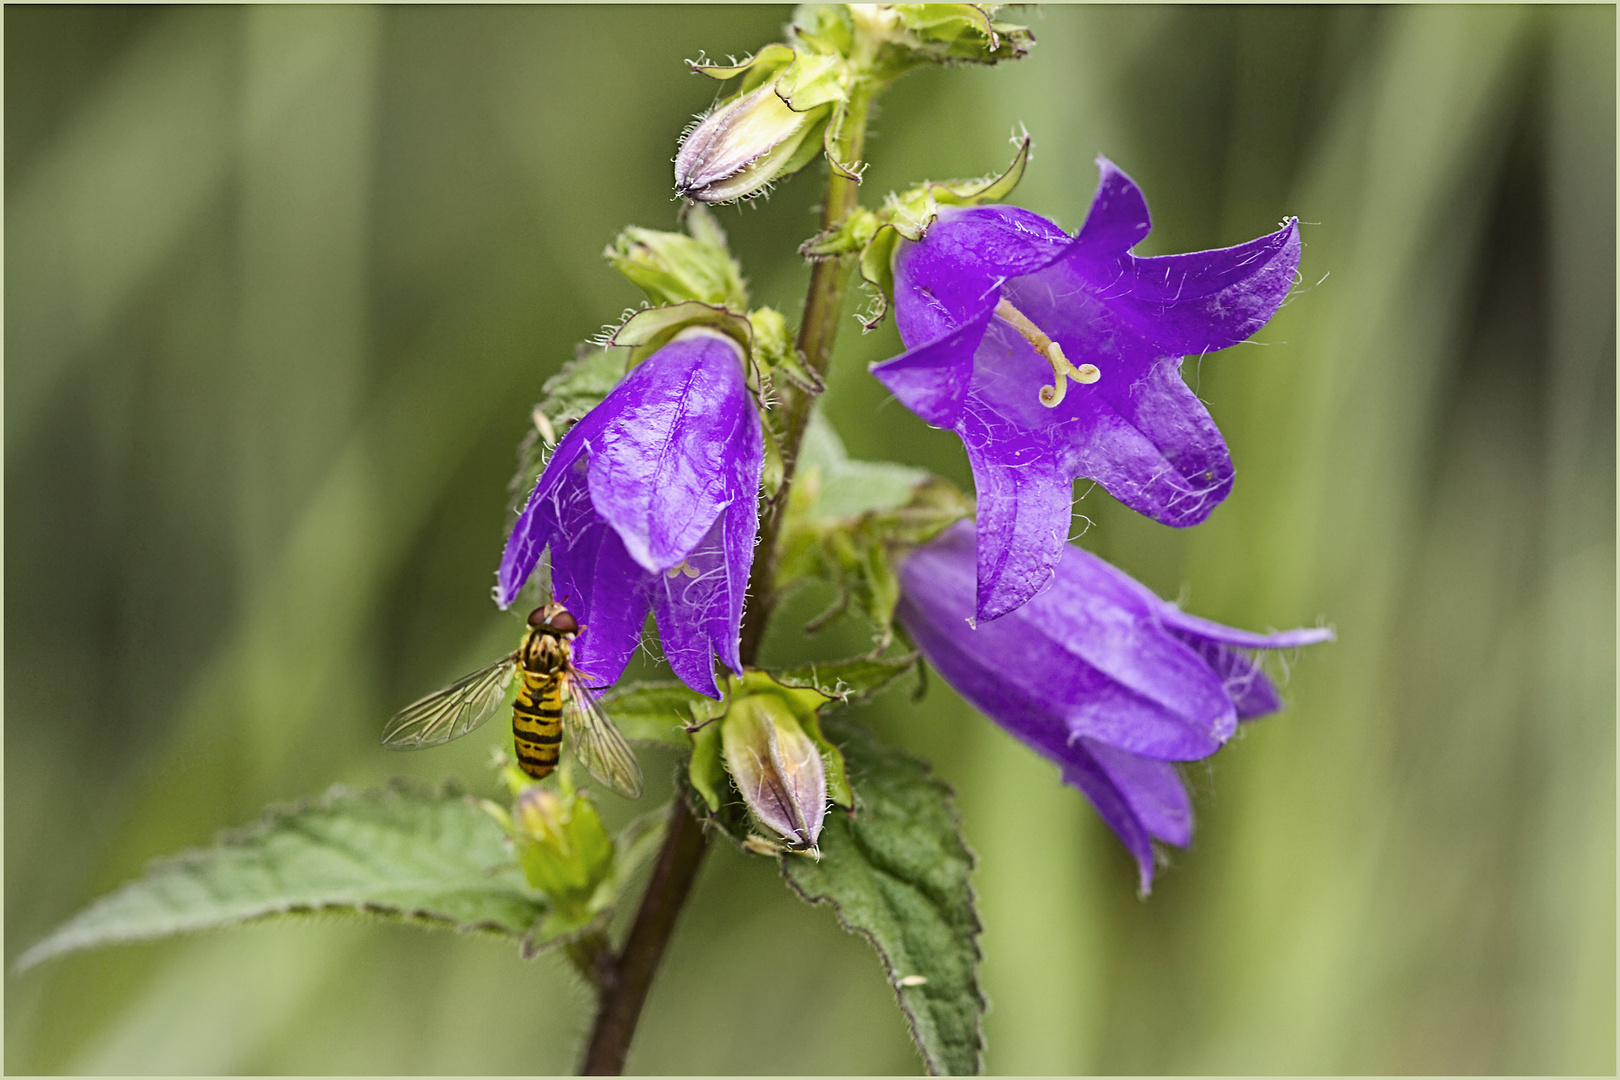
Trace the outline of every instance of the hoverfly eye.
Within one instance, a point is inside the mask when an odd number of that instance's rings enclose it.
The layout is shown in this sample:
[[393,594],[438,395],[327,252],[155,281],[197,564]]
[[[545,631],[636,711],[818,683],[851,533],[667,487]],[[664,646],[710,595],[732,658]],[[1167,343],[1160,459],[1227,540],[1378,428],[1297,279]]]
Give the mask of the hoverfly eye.
[[527,619],[527,624],[532,628],[537,629],[546,623],[544,608],[535,608],[529,615]]
[[579,629],[579,624],[572,614],[566,611],[559,611],[552,616],[548,623],[549,627],[560,634],[576,634]]

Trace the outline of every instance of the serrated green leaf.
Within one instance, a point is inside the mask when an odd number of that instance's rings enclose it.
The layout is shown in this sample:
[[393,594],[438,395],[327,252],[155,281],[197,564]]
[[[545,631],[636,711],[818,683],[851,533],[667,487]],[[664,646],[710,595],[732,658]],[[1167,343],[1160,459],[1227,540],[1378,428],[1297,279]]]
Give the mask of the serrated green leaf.
[[560,438],[567,426],[601,402],[627,373],[627,354],[621,351],[591,346],[580,346],[574,358],[542,385],[543,398],[538,407],[554,426],[556,435]]
[[519,511],[542,471],[551,450],[570,427],[604,399],[627,373],[628,351],[581,345],[572,360],[542,385],[542,400],[533,409],[534,425],[518,448],[519,466],[509,485],[509,510],[514,515]]
[[526,886],[496,822],[454,790],[433,793],[398,784],[382,790],[358,792],[336,787],[315,801],[269,811],[261,824],[223,837],[213,846],[152,864],[141,877],[92,904],[23,954],[16,966],[25,968],[67,951],[235,925],[272,916],[336,912],[443,925],[461,931],[484,931],[521,939],[548,910],[544,898]]
[[786,855],[780,862],[786,881],[808,902],[831,904],[844,928],[862,935],[876,948],[930,1074],[977,1074],[983,1067],[982,1016],[986,1005],[977,980],[979,922],[969,877],[975,859],[962,838],[949,787],[931,776],[927,764],[883,744],[859,725],[837,718],[824,721],[825,732],[843,748],[858,807],[854,815],[829,814],[820,837],[820,861]]

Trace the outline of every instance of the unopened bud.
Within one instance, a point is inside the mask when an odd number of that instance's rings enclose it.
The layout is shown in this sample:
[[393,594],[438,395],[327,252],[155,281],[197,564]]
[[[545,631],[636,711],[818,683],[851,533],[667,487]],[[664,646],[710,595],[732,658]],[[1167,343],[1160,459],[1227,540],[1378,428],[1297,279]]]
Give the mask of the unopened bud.
[[686,220],[692,235],[632,227],[626,228],[604,253],[611,264],[645,292],[655,306],[694,301],[739,312],[748,310],[748,295],[739,266],[727,249],[724,233],[706,209],[698,205]]
[[685,135],[675,159],[675,183],[677,194],[704,203],[726,203],[761,193],[775,181],[806,165],[821,150],[819,138],[808,138],[821,130],[832,108],[828,104],[799,113],[790,108],[777,93],[775,80],[715,108]]
[[583,793],[570,790],[559,793],[534,784],[521,792],[513,809],[511,833],[526,878],[531,886],[547,894],[560,912],[583,911],[598,886],[612,871],[613,846],[590,799]]
[[820,834],[827,805],[827,773],[817,744],[806,733],[783,698],[771,693],[736,698],[721,723],[722,750],[734,781],[756,819],[798,849],[814,849]]

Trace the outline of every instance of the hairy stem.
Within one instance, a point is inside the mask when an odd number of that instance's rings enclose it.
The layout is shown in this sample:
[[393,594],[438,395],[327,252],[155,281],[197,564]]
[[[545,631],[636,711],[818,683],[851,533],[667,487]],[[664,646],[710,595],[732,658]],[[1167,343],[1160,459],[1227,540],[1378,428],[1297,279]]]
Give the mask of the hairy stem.
[[[814,395],[790,386],[784,388],[781,406],[785,411],[783,444],[784,476],[781,486],[763,515],[741,635],[741,658],[745,664],[753,663],[775,604],[775,577],[779,559],[778,538],[796,467],[799,448],[815,402]],[[819,377],[827,373],[851,277],[859,259],[855,254],[820,260],[813,264],[803,316],[795,344],[808,368]],[[862,152],[870,105],[876,86],[861,83],[852,89],[846,118],[834,146],[842,162],[855,163]],[[832,170],[820,218],[823,231],[840,225],[858,206],[859,182]]]
[[[673,927],[693,883],[707,846],[703,825],[677,791],[664,843],[622,952],[602,973],[597,1015],[581,1072],[587,1075],[621,1074],[639,1017]],[[764,508],[741,634],[740,658],[745,666],[754,664],[774,602],[774,580],[778,559],[777,542],[800,444],[814,404],[814,395],[785,387],[781,407],[785,409],[784,480],[775,499]],[[814,263],[796,345],[808,367],[820,376],[827,372],[856,256],[846,256]],[[861,155],[874,84],[862,81],[852,88],[847,112],[832,145],[839,161],[853,164]],[[839,226],[858,204],[858,181],[832,170],[821,217],[823,229]]]

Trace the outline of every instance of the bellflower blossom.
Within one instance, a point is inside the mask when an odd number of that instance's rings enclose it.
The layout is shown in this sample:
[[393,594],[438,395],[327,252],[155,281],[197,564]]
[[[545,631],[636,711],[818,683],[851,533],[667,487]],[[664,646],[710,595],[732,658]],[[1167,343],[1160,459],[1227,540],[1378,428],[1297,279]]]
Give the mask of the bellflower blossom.
[[688,687],[713,697],[721,696],[714,677],[714,655],[740,676],[739,633],[758,522],[758,493],[763,463],[763,435],[753,399],[745,383],[743,349],[728,336],[702,326],[686,329],[641,364],[562,438],[512,529],[498,572],[497,603],[507,608],[550,545],[553,596],[568,607],[584,628],[575,647],[576,663],[597,683],[617,681],[638,644],[649,607],[654,612],[667,662]]
[[932,666],[975,707],[1062,769],[1063,780],[1081,790],[1138,861],[1142,893],[1150,889],[1154,867],[1153,840],[1186,847],[1192,836],[1192,812],[1187,792],[1172,762],[1196,760],[1212,755],[1236,730],[1238,722],[1276,711],[1282,706],[1275,687],[1249,650],[1300,647],[1333,638],[1325,627],[1256,635],[1188,615],[1103,560],[1071,544],[1061,550],[1052,587],[1001,620],[970,625],[975,608],[975,529],[963,520],[908,556],[900,570],[902,595],[896,614]]
[[901,245],[894,262],[895,321],[908,352],[873,367],[873,373],[910,409],[934,426],[953,429],[965,442],[979,495],[977,617],[994,620],[1027,601],[1049,581],[1068,535],[1074,478],[1089,477],[1130,508],[1171,526],[1189,526],[1204,520],[1230,490],[1234,470],[1223,439],[1204,407],[1179,375],[1182,357],[1235,345],[1267,323],[1295,281],[1300,249],[1296,219],[1274,233],[1232,248],[1141,259],[1129,252],[1152,228],[1146,202],[1133,181],[1101,157],[1101,180],[1083,228],[1072,238],[1049,220],[1013,206],[944,208],[921,240]]

